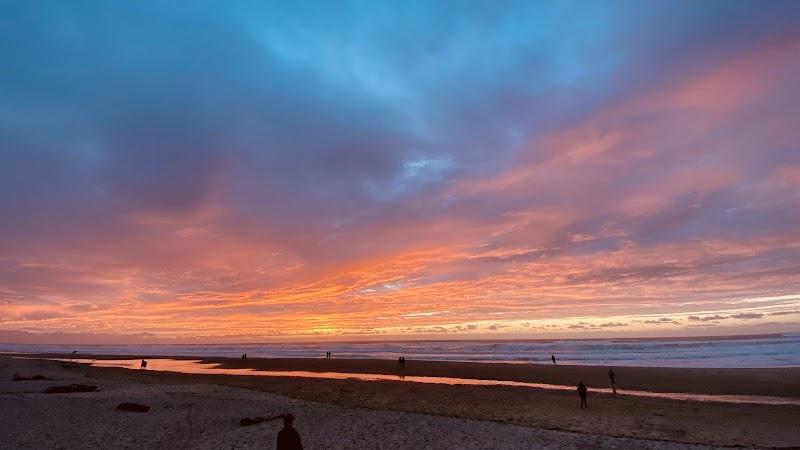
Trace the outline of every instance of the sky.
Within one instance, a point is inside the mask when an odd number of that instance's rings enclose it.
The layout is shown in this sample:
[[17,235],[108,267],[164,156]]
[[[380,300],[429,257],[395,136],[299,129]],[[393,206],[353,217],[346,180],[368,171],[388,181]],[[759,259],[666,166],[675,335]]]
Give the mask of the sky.
[[560,338],[750,334],[800,331],[800,4],[795,1],[521,1],[161,2],[0,1],[0,327],[0,342],[255,342],[309,340]]

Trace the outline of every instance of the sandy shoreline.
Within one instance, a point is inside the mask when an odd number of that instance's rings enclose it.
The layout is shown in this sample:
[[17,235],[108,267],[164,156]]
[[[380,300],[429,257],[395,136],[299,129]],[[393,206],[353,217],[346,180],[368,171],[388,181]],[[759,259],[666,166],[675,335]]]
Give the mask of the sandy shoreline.
[[[118,401],[158,402],[149,418],[175,409],[168,400],[185,395],[195,405],[204,404],[211,419],[228,410],[224,425],[219,424],[230,439],[242,439],[237,448],[270,448],[273,444],[263,433],[255,441],[232,425],[244,416],[285,412],[276,407],[260,407],[261,402],[295,408],[302,404],[308,411],[324,415],[304,423],[330,430],[330,435],[306,429],[303,434],[310,448],[526,448],[543,447],[684,448],[677,443],[736,446],[777,447],[800,446],[800,407],[785,405],[738,405],[654,399],[643,399],[597,394],[590,396],[590,410],[581,411],[573,393],[498,386],[455,386],[394,382],[375,382],[243,376],[177,374],[79,366],[67,369],[52,361],[18,360],[4,357],[0,359],[0,401],[5,411],[25,411],[11,427],[7,421],[0,430],[0,439],[20,444],[13,448],[58,448],[46,442],[38,446],[25,444],[25,438],[48,417],[63,415],[87,425],[60,408],[70,408],[61,398],[82,398],[96,410],[101,398],[116,392]],[[764,395],[798,395],[798,377],[790,377],[796,369],[739,369],[722,371],[707,369],[646,369],[616,368],[619,377],[671,390],[692,388],[695,392]],[[547,382],[547,376],[574,377],[598,371],[605,377],[605,368],[528,366],[523,373],[514,365],[477,365],[473,363],[426,363],[409,361],[406,372],[437,376],[470,376],[533,377],[535,381]],[[271,370],[330,370],[371,373],[397,369],[394,361],[358,360],[250,360],[245,364]],[[88,379],[101,387],[100,393],[70,394],[62,397],[36,393],[55,382],[7,382],[16,371],[29,375],[36,371],[50,373],[62,383],[69,379]],[[193,444],[188,447],[175,446],[171,448],[232,448],[214,440],[204,431],[182,437]],[[153,439],[165,432],[154,429],[152,439],[137,448],[165,448]],[[224,398],[240,398],[227,410],[217,404]],[[359,427],[369,425],[373,441],[365,442]],[[361,436],[347,444],[339,440],[343,432]],[[326,408],[340,408],[333,416],[345,414],[348,420],[322,414]],[[117,439],[109,448],[135,448]],[[754,385],[775,381],[779,387],[762,388]],[[226,366],[241,366],[242,360],[226,360]],[[112,408],[102,413],[119,417]],[[303,418],[298,415],[298,428],[302,430]],[[274,433],[278,425],[264,425]],[[591,386],[595,378],[584,379]],[[430,439],[428,445],[416,439]]]
[[[372,359],[276,358],[249,358],[245,361],[236,358],[160,357],[159,358],[186,359],[218,364],[223,368],[248,368],[262,370],[357,373],[376,374],[467,378],[483,380],[497,380],[574,385],[583,380],[588,387],[609,388],[608,367],[597,366],[553,365],[430,361],[407,360],[406,369],[400,370],[396,361]],[[800,398],[800,368],[717,369],[706,368],[614,367],[618,388],[632,390],[723,395],[753,395]],[[79,357],[101,359],[139,359],[140,355],[83,355]],[[68,354],[27,354],[31,357],[70,358]]]

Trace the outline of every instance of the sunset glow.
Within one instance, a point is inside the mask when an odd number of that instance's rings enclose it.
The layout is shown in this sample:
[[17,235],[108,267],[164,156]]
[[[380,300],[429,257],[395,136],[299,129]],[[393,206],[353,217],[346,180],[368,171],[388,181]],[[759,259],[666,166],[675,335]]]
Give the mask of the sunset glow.
[[800,331],[800,31],[798,2],[708,1],[688,9],[686,1],[590,3],[567,11],[558,3],[431,2],[427,7],[375,2],[270,5],[243,10],[218,1],[191,8],[179,3],[76,4],[69,2],[20,2],[7,6],[0,23],[4,67],[0,83],[0,342],[247,342],[416,338],[457,339],[717,335]]

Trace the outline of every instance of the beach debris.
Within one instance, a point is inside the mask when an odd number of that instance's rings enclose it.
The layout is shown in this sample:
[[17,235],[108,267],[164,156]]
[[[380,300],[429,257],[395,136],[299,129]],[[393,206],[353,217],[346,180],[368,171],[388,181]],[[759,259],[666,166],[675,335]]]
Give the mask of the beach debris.
[[69,393],[92,392],[97,391],[97,386],[90,385],[74,384],[63,386],[50,386],[43,392],[48,394]]
[[124,411],[133,412],[138,412],[143,413],[149,411],[150,407],[146,405],[130,402],[124,402],[117,405],[116,409]]
[[244,418],[240,420],[240,426],[248,426],[264,422],[280,419],[282,419],[291,415],[287,413],[288,414],[283,414],[275,416],[269,417],[264,417]]
[[31,377],[25,377],[21,376],[17,373],[15,373],[14,376],[13,381],[19,381],[40,380],[50,380],[50,379],[42,375],[34,375]]

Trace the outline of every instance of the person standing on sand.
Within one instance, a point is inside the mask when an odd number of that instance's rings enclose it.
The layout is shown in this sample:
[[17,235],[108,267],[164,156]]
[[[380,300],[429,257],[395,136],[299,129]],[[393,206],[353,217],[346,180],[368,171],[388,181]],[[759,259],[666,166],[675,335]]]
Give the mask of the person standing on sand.
[[143,358],[140,364],[140,369],[146,369],[147,367],[147,361],[144,359]]
[[580,397],[580,405],[581,409],[585,409],[588,408],[587,401],[587,389],[583,382],[581,381],[577,387],[577,390]]
[[613,393],[615,394],[617,393],[615,379],[615,374],[613,370],[613,368],[610,368],[608,375],[609,377]]
[[283,418],[284,427],[279,432],[277,436],[277,443],[276,450],[303,450],[301,438],[298,432],[293,428],[294,418],[293,414],[285,414]]
[[556,365],[556,359],[554,355],[551,355],[551,358],[553,365]]

